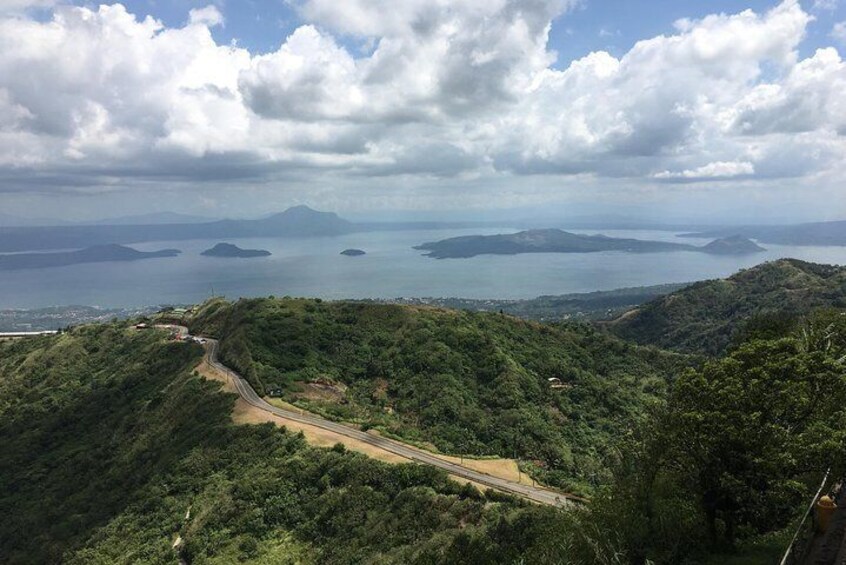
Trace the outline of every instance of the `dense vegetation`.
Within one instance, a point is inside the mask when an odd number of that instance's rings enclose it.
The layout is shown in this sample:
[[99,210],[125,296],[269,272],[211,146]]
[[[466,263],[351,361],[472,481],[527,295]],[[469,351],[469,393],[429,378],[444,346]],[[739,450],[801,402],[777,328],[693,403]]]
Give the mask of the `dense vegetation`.
[[774,324],[786,327],[795,326],[798,319],[817,308],[826,307],[846,308],[846,268],[814,264],[795,260],[780,260],[742,271],[726,279],[701,282],[650,302],[624,316],[608,326],[612,332],[625,339],[642,344],[650,344],[679,351],[718,354],[722,353],[733,344],[741,343],[762,328],[771,329]]
[[[191,374],[200,354],[198,346],[164,341],[160,332],[132,332],[120,324],[80,328],[62,336],[0,343],[0,552],[2,563],[174,563],[179,555],[189,563],[350,563],[515,562],[552,563],[590,549],[570,535],[576,516],[460,486],[435,469],[414,465],[390,465],[338,449],[308,448],[303,438],[270,426],[234,426],[228,419],[234,397],[219,392],[219,385]],[[178,535],[183,543],[171,548]]]
[[[221,359],[247,377],[259,391],[280,391],[286,399],[331,418],[348,421],[414,442],[433,444],[441,452],[518,457],[543,481],[582,493],[609,479],[607,458],[617,436],[643,416],[651,404],[664,397],[668,381],[688,359],[630,345],[585,326],[550,327],[522,321],[507,316],[398,306],[285,299],[250,299],[231,304],[221,301],[208,302],[196,318],[193,330],[221,338]],[[552,387],[548,379],[560,379],[560,387]]]
[[[679,358],[625,345],[585,328],[546,328],[500,316],[396,307],[286,300],[250,300],[231,305],[220,301],[207,304],[196,323],[227,337],[231,364],[241,363],[258,385],[270,376],[294,398],[315,381],[341,392],[346,401],[308,400],[309,405],[449,446],[448,424],[454,420],[481,443],[484,432],[504,446],[517,428],[524,440],[513,445],[528,459],[548,442],[573,454],[574,468],[594,456],[603,478],[588,508],[566,511],[539,507],[452,482],[439,470],[415,465],[388,465],[345,450],[311,448],[302,437],[268,425],[235,427],[229,418],[234,398],[192,372],[201,352],[197,345],[165,341],[160,331],[137,332],[117,323],[77,328],[59,336],[0,342],[0,551],[3,563],[169,563],[181,558],[190,563],[579,563],[771,563],[787,544],[794,522],[827,467],[838,478],[846,469],[846,318],[841,310],[818,311],[792,324],[762,318],[735,343],[730,353],[696,368],[681,368]],[[573,370],[572,388],[547,389],[544,369],[552,358]],[[544,413],[587,414],[547,424],[559,435],[546,439],[516,426],[525,417],[545,431]],[[398,384],[378,387],[382,397],[373,397],[369,382],[374,366]],[[408,397],[404,381],[425,391],[427,375],[435,380],[438,396]],[[616,457],[588,453],[581,442],[596,441]],[[294,364],[285,371],[266,364],[277,354]],[[486,423],[476,425],[461,417],[465,409]],[[261,340],[262,333],[287,337],[284,343]],[[491,404],[490,394],[507,394],[502,405]],[[355,379],[328,372],[346,366]],[[654,369],[676,376],[667,383]]]
[[786,532],[768,552],[759,553],[759,561],[748,556],[741,563],[775,563],[787,545],[795,517],[812,495],[814,486],[830,466],[833,477],[842,477],[846,466],[846,316],[841,310],[817,312],[803,320],[798,331],[767,339],[753,339],[740,345],[727,357],[709,362],[700,370],[687,370],[675,383],[666,405],[656,412],[653,419],[622,443],[625,453],[615,475],[615,484],[595,502],[593,517],[601,531],[617,533],[621,548],[634,564],[649,559],[661,563],[707,560],[709,555],[722,555],[719,562],[738,549],[764,545],[769,534]]

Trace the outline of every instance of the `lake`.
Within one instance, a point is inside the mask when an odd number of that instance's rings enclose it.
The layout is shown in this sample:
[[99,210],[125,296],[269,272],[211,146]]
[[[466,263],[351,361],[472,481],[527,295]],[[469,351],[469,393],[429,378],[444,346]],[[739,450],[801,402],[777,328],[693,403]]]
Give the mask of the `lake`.
[[[184,251],[180,257],[126,262],[87,264],[47,269],[0,272],[0,308],[29,308],[78,304],[107,307],[127,307],[174,303],[196,303],[214,294],[231,298],[276,295],[307,296],[331,299],[350,298],[443,297],[520,299],[547,295],[691,281],[728,276],[737,270],[778,258],[789,257],[823,263],[846,264],[846,247],[806,247],[763,245],[769,251],[749,256],[727,257],[688,252],[632,254],[617,252],[582,254],[530,254],[511,256],[481,256],[469,259],[430,260],[412,247],[421,243],[462,235],[505,233],[518,230],[495,229],[403,231],[359,233],[333,237],[290,239],[228,239],[243,248],[270,250],[272,257],[247,259],[224,259],[200,256],[200,252],[219,242],[200,240],[136,244],[131,247],[146,251],[175,247]],[[633,230],[602,230],[608,236],[705,244],[707,240],[678,239],[673,232]],[[349,247],[366,250],[366,256],[348,257],[338,254]],[[579,233],[600,233],[596,230],[570,230]]]

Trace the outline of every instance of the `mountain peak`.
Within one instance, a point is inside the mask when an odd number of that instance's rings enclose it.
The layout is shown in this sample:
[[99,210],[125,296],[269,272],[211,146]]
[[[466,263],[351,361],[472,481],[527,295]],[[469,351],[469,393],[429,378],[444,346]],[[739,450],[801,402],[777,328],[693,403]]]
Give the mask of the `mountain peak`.
[[702,247],[704,252],[721,255],[742,255],[762,252],[767,250],[758,245],[753,241],[740,235],[734,235],[717,239]]
[[286,233],[301,235],[331,235],[350,232],[353,227],[351,223],[341,218],[335,212],[324,212],[315,210],[305,205],[298,205],[254,223],[258,226],[262,226],[266,229],[281,230]]

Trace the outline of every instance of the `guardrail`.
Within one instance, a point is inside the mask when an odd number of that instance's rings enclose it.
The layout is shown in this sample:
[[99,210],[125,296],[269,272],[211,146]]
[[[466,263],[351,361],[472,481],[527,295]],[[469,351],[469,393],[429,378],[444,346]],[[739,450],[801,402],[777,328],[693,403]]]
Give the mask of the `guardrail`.
[[799,563],[805,558],[810,545],[802,542],[807,542],[806,536],[802,534],[807,523],[813,528],[814,520],[808,521],[808,517],[812,515],[816,503],[828,480],[830,472],[830,467],[826,472],[821,483],[808,508],[803,515],[787,549],[784,554],[782,559],[779,565],[794,565]]

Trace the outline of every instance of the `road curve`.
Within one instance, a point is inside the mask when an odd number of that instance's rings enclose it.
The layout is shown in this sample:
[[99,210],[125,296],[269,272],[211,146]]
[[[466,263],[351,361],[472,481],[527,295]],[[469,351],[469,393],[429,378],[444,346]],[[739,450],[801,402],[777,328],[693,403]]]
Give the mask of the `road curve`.
[[447,461],[427,452],[388,438],[372,435],[353,427],[317,417],[279,408],[271,405],[261,398],[244,378],[218,361],[218,341],[205,337],[206,343],[206,361],[213,367],[229,377],[243,400],[254,407],[292,421],[313,426],[366,443],[416,462],[439,468],[453,475],[511,494],[542,504],[556,506],[565,506],[575,502],[585,502],[583,498],[538,487],[521,484],[484,473]]

